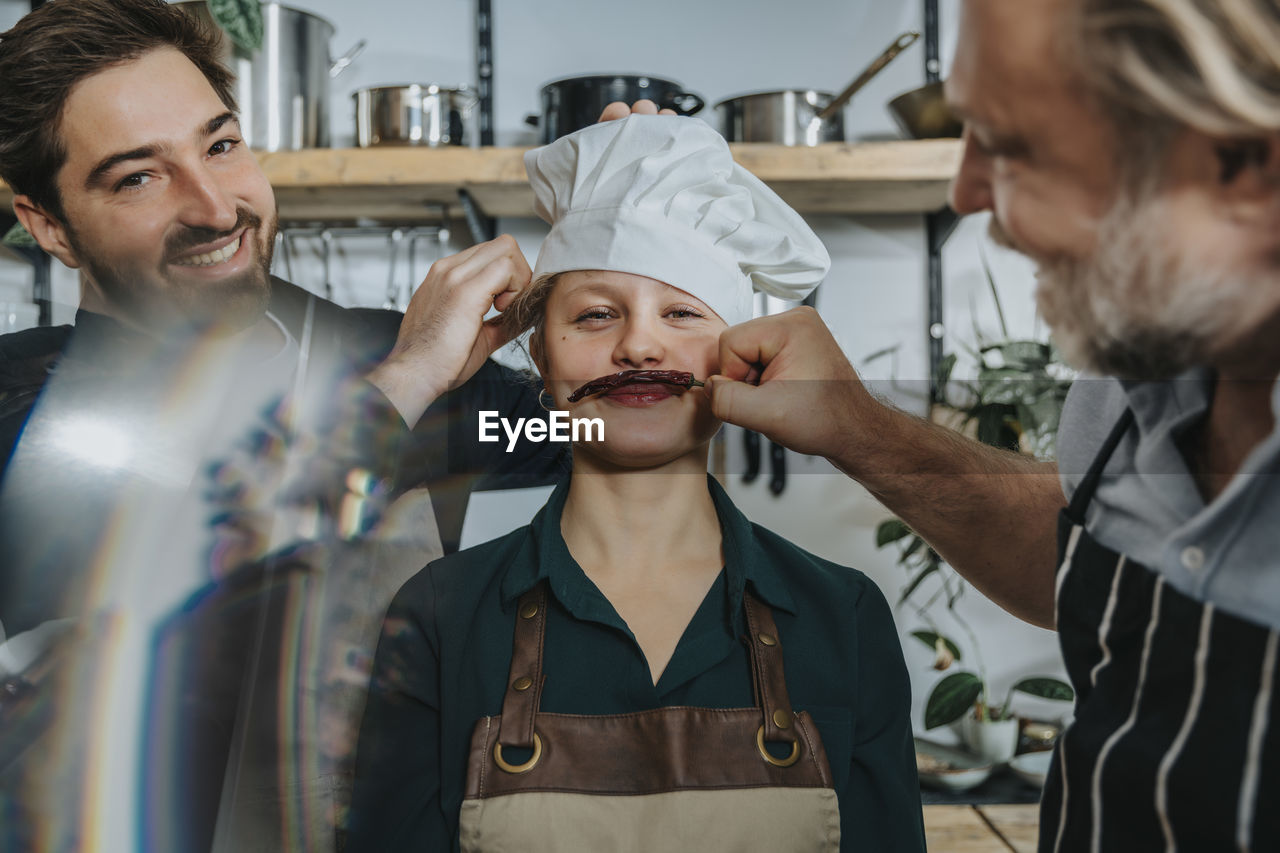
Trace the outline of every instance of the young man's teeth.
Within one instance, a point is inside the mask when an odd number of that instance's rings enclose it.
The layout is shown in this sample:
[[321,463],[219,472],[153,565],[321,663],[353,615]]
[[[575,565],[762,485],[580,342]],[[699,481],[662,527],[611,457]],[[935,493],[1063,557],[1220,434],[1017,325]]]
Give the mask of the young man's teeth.
[[235,241],[219,250],[184,259],[177,262],[178,265],[204,267],[224,262],[233,256],[238,250],[242,238],[237,238]]

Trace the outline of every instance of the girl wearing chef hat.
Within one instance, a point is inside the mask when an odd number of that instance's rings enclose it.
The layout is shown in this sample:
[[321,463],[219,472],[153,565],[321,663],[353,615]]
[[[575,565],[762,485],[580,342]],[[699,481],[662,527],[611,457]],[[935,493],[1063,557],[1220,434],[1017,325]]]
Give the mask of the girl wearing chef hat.
[[889,608],[877,587],[860,573],[816,557],[746,520],[707,472],[709,442],[719,427],[699,382],[717,371],[719,333],[750,318],[754,290],[799,300],[818,284],[830,265],[827,253],[806,223],[767,187],[734,163],[724,139],[695,118],[636,115],[592,126],[525,155],[538,213],[552,225],[535,266],[534,282],[503,315],[513,332],[531,328],[530,350],[543,378],[543,405],[604,423],[603,436],[574,442],[573,470],[530,524],[506,536],[434,562],[407,583],[388,610],[362,729],[350,848],[445,850],[924,850],[909,712],[909,682]]

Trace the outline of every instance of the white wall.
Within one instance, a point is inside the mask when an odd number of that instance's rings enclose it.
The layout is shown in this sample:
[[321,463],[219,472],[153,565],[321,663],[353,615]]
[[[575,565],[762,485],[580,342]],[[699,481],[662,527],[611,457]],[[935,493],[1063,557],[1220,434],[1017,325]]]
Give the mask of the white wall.
[[[785,4],[760,0],[650,0],[645,4],[578,0],[495,0],[495,129],[499,145],[533,144],[535,132],[524,124],[524,116],[537,110],[538,86],[557,77],[596,72],[642,72],[677,79],[712,103],[746,91],[799,86],[838,90],[902,31],[922,27],[922,5],[915,1],[886,3],[863,0],[802,0]],[[924,232],[918,216],[823,216],[810,220],[829,247],[834,266],[819,295],[819,308],[855,364],[874,351],[899,343],[896,360],[883,359],[865,368],[865,376],[907,409],[923,411],[919,393],[927,377]],[[349,144],[354,133],[350,93],[361,86],[401,82],[472,83],[474,72],[473,0],[368,0],[303,0],[303,5],[335,23],[334,54],[365,37],[370,46],[334,84],[332,103],[334,145]],[[874,526],[888,515],[863,490],[821,461],[791,455],[789,487],[779,499],[767,493],[764,477],[748,487],[734,481],[733,496],[750,516],[820,555],[868,572],[895,602],[906,576],[887,553],[874,549]],[[998,692],[1024,673],[1061,672],[1054,636],[1016,621],[973,593],[961,603],[962,611],[979,631],[992,680]],[[991,335],[998,333],[979,257],[985,224],[981,217],[961,223],[945,251],[946,317],[960,341],[972,341],[970,309],[976,307],[979,327]],[[884,104],[894,95],[924,83],[922,41],[907,51],[855,98],[845,119],[853,137],[880,138],[896,135]],[[388,278],[384,238],[341,239],[332,271],[338,300],[381,306]],[[1035,328],[1030,267],[1022,260],[987,246],[1013,334],[1030,334]],[[931,657],[913,640],[905,646],[914,681],[917,712],[937,675],[927,667]],[[532,261],[546,227],[527,220],[504,220],[499,227],[514,232]],[[319,290],[319,261],[300,257],[294,263],[294,281]],[[943,2],[943,66],[948,65],[954,41],[954,3]],[[0,0],[0,21],[11,22],[26,4]],[[71,302],[75,277],[58,277],[61,298]],[[902,612],[899,625],[905,632],[920,627],[913,615]],[[465,229],[454,228],[452,247],[465,245]],[[728,438],[732,451],[740,446],[736,433]],[[430,259],[423,253],[419,275]],[[397,277],[405,274],[403,254]]]

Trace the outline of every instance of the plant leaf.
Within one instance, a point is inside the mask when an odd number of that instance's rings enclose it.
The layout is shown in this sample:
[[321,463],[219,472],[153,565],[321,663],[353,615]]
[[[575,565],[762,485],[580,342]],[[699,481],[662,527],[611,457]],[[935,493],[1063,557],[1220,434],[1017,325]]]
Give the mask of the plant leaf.
[[951,639],[933,632],[925,631],[914,631],[911,635],[919,640],[932,651],[936,649],[937,640],[941,639],[956,661],[961,661],[961,653],[959,648]]
[[1008,339],[1009,333],[1008,328],[999,295],[986,253],[984,242],[979,241],[980,260],[986,280],[990,290],[1003,336]]
[[903,522],[898,519],[889,519],[880,523],[876,529],[876,548],[882,548],[889,544],[900,540],[905,537],[913,535],[913,531]]
[[899,604],[907,601],[925,579],[934,573],[940,570],[940,564],[931,562],[915,576],[911,580],[904,589],[899,598]]
[[1058,679],[1047,677],[1031,677],[1019,681],[1011,688],[1011,692],[1021,692],[1047,699],[1062,701],[1070,701],[1074,699],[1074,692],[1071,686]]
[[957,355],[954,353],[949,353],[944,355],[939,364],[937,379],[938,386],[942,393],[943,400],[950,399],[945,390],[950,382],[951,376],[957,361]]
[[3,245],[18,248],[33,248],[37,246],[35,239],[26,230],[20,222],[15,222],[13,226],[6,232],[0,241]]
[[963,716],[975,703],[982,691],[982,683],[978,676],[970,672],[957,672],[943,678],[934,688],[927,702],[925,712],[925,728],[930,729],[950,723]]
[[208,8],[213,19],[231,39],[235,45],[243,51],[252,53],[261,47],[264,29],[261,5],[259,0],[208,0]]

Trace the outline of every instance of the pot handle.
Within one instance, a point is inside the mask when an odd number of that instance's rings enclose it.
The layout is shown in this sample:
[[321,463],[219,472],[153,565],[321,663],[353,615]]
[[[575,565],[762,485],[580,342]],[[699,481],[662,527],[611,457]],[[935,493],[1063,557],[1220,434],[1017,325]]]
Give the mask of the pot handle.
[[363,51],[367,45],[367,40],[361,39],[355,45],[339,58],[333,61],[329,70],[329,76],[334,79],[343,72]]
[[705,107],[705,101],[701,96],[690,92],[677,92],[669,95],[666,101],[679,115],[687,116],[697,113]]

